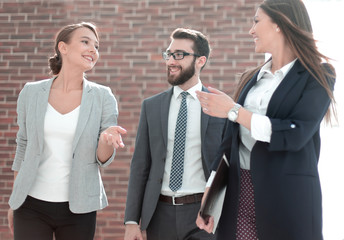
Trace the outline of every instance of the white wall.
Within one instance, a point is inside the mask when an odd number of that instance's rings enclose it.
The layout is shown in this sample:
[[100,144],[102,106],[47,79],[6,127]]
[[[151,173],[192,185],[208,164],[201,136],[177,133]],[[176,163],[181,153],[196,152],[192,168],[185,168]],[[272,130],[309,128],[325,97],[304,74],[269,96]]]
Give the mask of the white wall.
[[308,10],[312,23],[315,38],[319,40],[318,45],[319,50],[324,54],[335,60],[331,62],[336,67],[337,77],[335,91],[335,96],[337,103],[337,108],[339,120],[339,125],[333,127],[323,126],[321,130],[322,142],[321,155],[319,165],[319,169],[322,186],[323,198],[323,231],[325,240],[344,240],[344,126],[344,60],[344,0],[303,0]]

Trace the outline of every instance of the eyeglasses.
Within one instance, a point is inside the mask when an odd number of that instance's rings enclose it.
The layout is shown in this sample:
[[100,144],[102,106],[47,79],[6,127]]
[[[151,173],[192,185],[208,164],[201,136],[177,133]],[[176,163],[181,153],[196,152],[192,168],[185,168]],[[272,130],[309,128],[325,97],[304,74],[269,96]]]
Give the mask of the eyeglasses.
[[185,56],[189,56],[189,55],[193,56],[200,57],[200,55],[192,53],[182,52],[176,52],[172,53],[168,52],[164,52],[163,51],[162,56],[164,60],[169,60],[172,55],[175,61],[176,60],[180,60],[184,59]]

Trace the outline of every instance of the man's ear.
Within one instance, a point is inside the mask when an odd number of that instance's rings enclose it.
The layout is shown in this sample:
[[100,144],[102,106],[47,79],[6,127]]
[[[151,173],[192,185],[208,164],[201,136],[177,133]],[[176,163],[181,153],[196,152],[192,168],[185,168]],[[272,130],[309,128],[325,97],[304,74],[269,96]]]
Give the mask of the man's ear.
[[202,57],[198,57],[196,61],[196,62],[198,65],[200,69],[206,64],[207,60],[208,59],[204,56],[200,56]]

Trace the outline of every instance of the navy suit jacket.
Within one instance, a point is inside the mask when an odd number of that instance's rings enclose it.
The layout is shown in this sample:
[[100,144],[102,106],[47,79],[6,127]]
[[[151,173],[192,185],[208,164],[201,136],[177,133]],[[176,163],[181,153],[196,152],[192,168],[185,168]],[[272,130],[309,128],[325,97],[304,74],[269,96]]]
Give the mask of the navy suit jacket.
[[[141,222],[141,228],[146,229],[156,208],[161,190],[164,171],[167,148],[168,116],[170,103],[173,91],[173,88],[149,98],[143,101],[142,106],[140,120],[137,133],[135,151],[132,159],[125,214],[125,222],[132,221]],[[202,161],[205,178],[208,179],[216,153],[223,139],[226,123],[226,119],[211,117],[201,112],[201,139]]]
[[[272,128],[271,143],[257,141],[251,152],[251,174],[254,188],[257,230],[259,240],[322,240],[322,214],[321,191],[317,165],[320,152],[320,124],[329,107],[330,99],[326,91],[297,60],[294,65],[274,93],[269,103],[266,115],[271,119]],[[231,123],[226,134],[226,138],[221,147],[220,153],[225,152],[230,161],[231,165],[227,191],[222,214],[219,225],[218,239],[235,239],[240,183],[239,143],[239,124]],[[243,104],[248,92],[256,82],[257,74],[246,85],[239,96],[238,103]]]

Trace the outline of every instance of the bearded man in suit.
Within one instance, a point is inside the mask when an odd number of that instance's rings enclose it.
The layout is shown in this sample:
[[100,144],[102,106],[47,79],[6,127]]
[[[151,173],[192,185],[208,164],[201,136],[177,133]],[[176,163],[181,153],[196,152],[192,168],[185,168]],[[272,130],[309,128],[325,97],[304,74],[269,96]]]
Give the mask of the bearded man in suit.
[[227,123],[226,119],[208,116],[202,112],[200,103],[196,96],[196,91],[207,91],[200,81],[200,73],[209,58],[210,50],[209,42],[206,36],[198,31],[189,29],[179,28],[172,32],[170,45],[162,55],[166,62],[168,81],[172,86],[170,89],[144,100],[142,104],[140,120],[136,140],[135,150],[132,158],[125,215],[125,240],[143,239],[141,231],[146,230],[148,240],[162,239],[166,240],[187,239],[214,239],[214,235],[197,228],[195,222],[201,204],[201,200],[212,166],[217,151],[222,141]]

